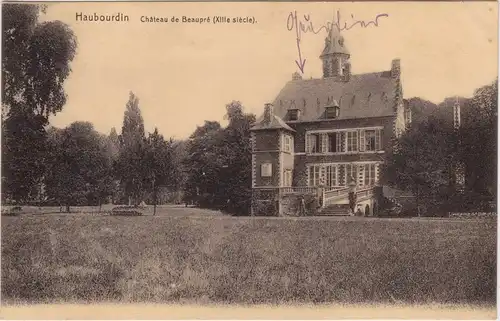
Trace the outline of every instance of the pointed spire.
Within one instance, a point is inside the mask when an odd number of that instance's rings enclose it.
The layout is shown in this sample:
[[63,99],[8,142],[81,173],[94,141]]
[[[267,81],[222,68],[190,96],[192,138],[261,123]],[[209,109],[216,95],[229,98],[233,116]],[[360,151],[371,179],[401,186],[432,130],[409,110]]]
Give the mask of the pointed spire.
[[330,23],[330,27],[328,35],[325,39],[325,46],[323,51],[320,57],[323,57],[327,55],[338,54],[342,54],[351,55],[345,44],[344,37],[340,33],[337,27],[332,23]]
[[[323,78],[335,77],[340,81],[350,81],[351,67],[349,61],[350,53],[346,46],[343,35],[341,35],[339,28],[332,23],[330,23],[328,33],[328,35],[325,40],[325,45],[320,57],[323,63]],[[335,22],[335,19],[331,20]]]

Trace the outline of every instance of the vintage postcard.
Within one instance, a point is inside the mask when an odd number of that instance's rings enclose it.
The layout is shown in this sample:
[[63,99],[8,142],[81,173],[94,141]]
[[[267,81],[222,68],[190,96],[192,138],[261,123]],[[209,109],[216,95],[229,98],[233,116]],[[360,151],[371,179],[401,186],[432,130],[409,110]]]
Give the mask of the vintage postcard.
[[476,2],[50,2],[34,3],[6,2],[2,3],[1,270],[2,319],[118,318],[191,319],[326,319],[365,318],[496,319],[497,259],[497,169],[498,3]]

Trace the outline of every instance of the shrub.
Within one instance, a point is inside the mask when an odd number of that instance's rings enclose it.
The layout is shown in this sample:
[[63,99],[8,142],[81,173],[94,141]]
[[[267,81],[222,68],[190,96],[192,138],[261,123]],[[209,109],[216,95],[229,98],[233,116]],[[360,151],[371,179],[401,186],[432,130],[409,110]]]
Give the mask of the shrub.
[[115,216],[142,216],[143,214],[142,210],[136,206],[118,206],[120,207],[115,207],[111,210],[110,215]]

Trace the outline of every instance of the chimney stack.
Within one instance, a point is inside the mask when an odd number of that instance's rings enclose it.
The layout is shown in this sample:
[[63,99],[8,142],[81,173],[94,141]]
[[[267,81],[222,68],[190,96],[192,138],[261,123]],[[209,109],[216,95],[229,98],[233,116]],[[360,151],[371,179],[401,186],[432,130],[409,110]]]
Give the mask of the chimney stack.
[[296,72],[292,74],[292,80],[302,80],[302,76],[297,72]]
[[391,77],[395,78],[399,78],[401,72],[400,59],[394,59],[392,62],[391,73]]
[[263,122],[267,124],[271,123],[273,116],[274,118],[274,114],[273,105],[270,103],[266,103],[265,105]]
[[454,128],[458,130],[460,128],[461,122],[461,117],[460,104],[457,95],[455,103],[453,107],[453,112]]

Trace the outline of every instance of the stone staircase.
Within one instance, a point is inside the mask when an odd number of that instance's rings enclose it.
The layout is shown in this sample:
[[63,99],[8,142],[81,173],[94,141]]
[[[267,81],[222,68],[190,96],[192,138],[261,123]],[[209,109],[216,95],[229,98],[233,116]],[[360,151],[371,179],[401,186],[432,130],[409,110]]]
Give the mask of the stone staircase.
[[334,205],[329,205],[323,208],[322,208],[318,211],[318,215],[323,216],[349,216],[349,205],[347,204],[332,204]]

